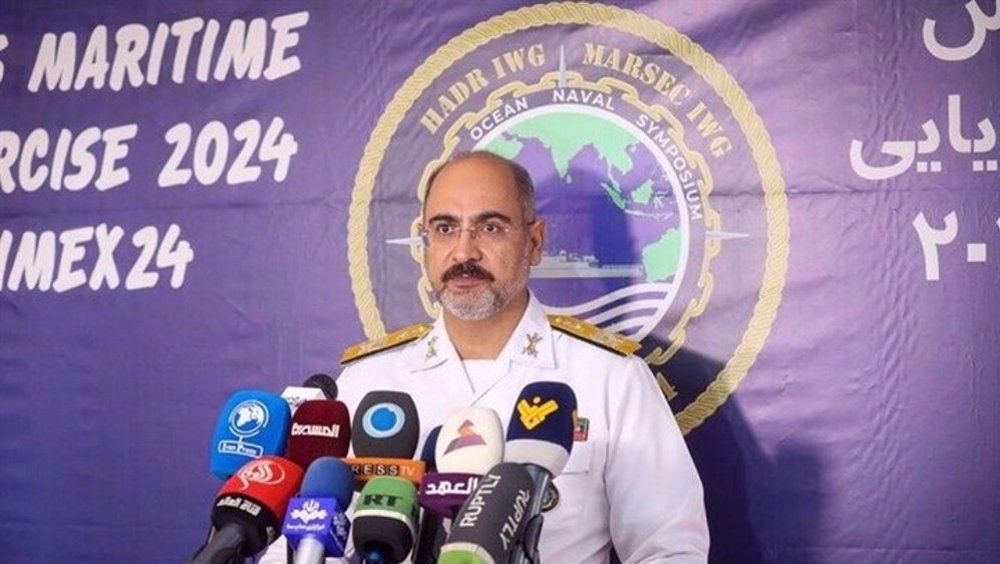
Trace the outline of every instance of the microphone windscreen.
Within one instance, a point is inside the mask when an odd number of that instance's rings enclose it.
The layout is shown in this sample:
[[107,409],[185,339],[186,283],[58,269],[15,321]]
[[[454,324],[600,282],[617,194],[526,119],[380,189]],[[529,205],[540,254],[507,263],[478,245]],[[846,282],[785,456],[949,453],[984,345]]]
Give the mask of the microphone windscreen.
[[416,487],[410,482],[400,478],[384,477],[377,477],[368,481],[360,492],[355,509],[352,537],[356,552],[365,559],[370,552],[380,552],[383,559],[389,562],[401,562],[406,558],[413,546],[415,531],[419,508],[416,501]]
[[477,562],[509,562],[516,549],[525,523],[532,490],[532,478],[522,465],[514,463],[501,463],[488,470],[477,487],[460,509],[452,524],[451,530],[440,552],[438,564],[455,564]]
[[[342,557],[349,537],[350,522],[345,513],[350,504],[353,493],[353,473],[346,463],[334,457],[323,457],[315,460],[306,470],[299,495],[291,500],[288,506],[283,525],[282,531],[292,548],[298,552],[302,540],[309,538],[320,542],[323,547],[323,557]],[[313,545],[313,556],[318,556]],[[304,559],[309,555],[300,554]]]
[[420,505],[431,513],[440,517],[453,520],[458,511],[478,485],[483,474],[451,473],[434,473],[425,475],[421,481],[418,493],[418,500]]
[[435,453],[437,441],[441,430],[441,424],[431,429],[431,430],[426,438],[421,452],[420,459],[425,463],[426,471],[429,472],[436,472],[436,457]]
[[212,514],[212,525],[217,531],[228,525],[238,524],[245,533],[246,542],[242,555],[248,557],[260,552],[276,539],[280,531],[280,525],[289,501],[302,483],[303,471],[299,466],[286,459],[274,456],[265,456],[245,464],[226,481],[218,494]]
[[317,373],[307,378],[303,384],[303,387],[314,388],[318,389],[322,391],[326,399],[333,400],[337,399],[338,393],[338,388],[335,379],[324,373]]
[[228,399],[217,421],[212,439],[210,462],[211,472],[222,480],[228,478],[250,460],[267,455],[284,454],[290,422],[290,410],[286,401],[276,394],[259,390],[243,390],[235,393]]
[[419,437],[419,420],[415,404],[409,394],[393,391],[373,391],[365,395],[359,403],[355,413],[352,428],[352,441],[355,457],[380,458],[411,458],[415,452]]
[[311,400],[326,399],[322,391],[316,388],[295,386],[288,386],[281,392],[281,397],[288,403],[292,416],[303,402]]
[[331,457],[321,457],[312,462],[307,469],[303,479],[300,497],[330,497],[336,500],[340,509],[345,510],[350,505],[353,494],[354,475],[349,466],[342,459]]
[[535,382],[526,386],[518,396],[507,430],[507,442],[505,446],[504,460],[510,462],[538,464],[554,476],[558,476],[566,465],[573,445],[573,435],[577,405],[575,393],[568,385],[560,382]]
[[349,410],[342,402],[324,399],[304,402],[294,414],[290,428],[287,451],[288,458],[303,467],[308,467],[317,458],[328,456],[343,458],[348,452],[351,434]]
[[500,418],[494,410],[482,407],[466,407],[455,412],[442,424],[436,447],[435,459],[438,470],[447,473],[484,474],[491,468],[503,460],[504,442],[504,434]]

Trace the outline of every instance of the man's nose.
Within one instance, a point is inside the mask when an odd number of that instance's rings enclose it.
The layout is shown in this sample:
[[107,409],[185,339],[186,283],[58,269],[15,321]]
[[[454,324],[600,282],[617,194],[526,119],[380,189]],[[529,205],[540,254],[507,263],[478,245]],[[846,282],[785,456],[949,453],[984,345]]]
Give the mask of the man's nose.
[[481,250],[475,237],[474,233],[467,229],[463,229],[458,234],[458,238],[452,251],[452,257],[455,262],[464,262],[468,260],[479,261],[482,257]]

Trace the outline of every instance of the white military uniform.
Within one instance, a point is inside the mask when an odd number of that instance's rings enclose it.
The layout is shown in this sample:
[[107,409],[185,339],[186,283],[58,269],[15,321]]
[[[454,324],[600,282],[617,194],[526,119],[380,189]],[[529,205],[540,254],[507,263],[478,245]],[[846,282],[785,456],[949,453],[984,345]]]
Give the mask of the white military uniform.
[[549,316],[533,295],[525,313],[498,358],[468,371],[450,341],[441,317],[435,324],[410,327],[379,340],[349,348],[344,358],[363,357],[349,364],[338,380],[339,398],[353,411],[363,396],[371,390],[395,390],[411,394],[420,416],[421,448],[427,433],[459,408],[473,405],[495,409],[506,426],[522,388],[533,381],[565,382],[576,392],[579,417],[587,420],[586,434],[578,433],[567,466],[554,482],[559,493],[557,505],[546,513],[539,548],[543,564],[606,564],[613,544],[623,563],[706,563],[709,540],[701,483],[676,422],[646,363],[632,354],[636,344],[569,317]]

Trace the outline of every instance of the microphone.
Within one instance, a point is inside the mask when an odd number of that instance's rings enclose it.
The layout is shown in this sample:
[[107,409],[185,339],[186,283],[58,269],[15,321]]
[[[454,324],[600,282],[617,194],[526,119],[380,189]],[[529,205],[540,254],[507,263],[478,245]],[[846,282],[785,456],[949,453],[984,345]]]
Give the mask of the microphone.
[[521,464],[505,462],[494,466],[482,477],[477,488],[458,512],[446,542],[441,548],[437,564],[470,564],[507,563],[516,554],[526,521],[533,488],[533,480],[527,469]]
[[416,487],[409,481],[399,477],[372,477],[362,489],[354,513],[354,524],[352,537],[355,549],[363,564],[395,564],[404,560],[412,548],[414,540],[418,509],[416,501]]
[[[418,532],[418,537],[415,544],[413,562],[415,564],[432,564],[436,561],[437,553],[443,538],[439,539],[442,533],[442,518],[426,509],[421,516]],[[430,431],[425,441],[420,458],[424,464],[427,472],[436,472],[436,461],[435,452],[437,442],[442,426],[438,425]],[[420,487],[423,491],[423,484],[432,474],[425,474]],[[422,499],[419,504],[423,506]]]
[[335,379],[324,373],[317,373],[312,375],[303,383],[303,387],[320,389],[327,400],[336,400],[338,395],[338,388]]
[[289,429],[290,411],[286,402],[279,395],[259,390],[242,390],[231,395],[219,416],[213,433],[210,460],[210,471],[224,481],[250,460],[267,455],[284,454]]
[[289,405],[292,414],[294,414],[300,405],[306,401],[324,399],[335,400],[338,392],[337,386],[333,378],[323,373],[318,373],[311,376],[300,386],[287,386],[281,395]]
[[517,399],[507,429],[507,441],[505,447],[505,461],[521,464],[532,480],[531,497],[519,550],[514,553],[511,563],[538,562],[538,543],[544,518],[541,514],[541,506],[545,492],[553,478],[562,472],[568,460],[572,448],[577,406],[576,395],[566,383],[544,381],[532,383],[524,387]]
[[246,464],[225,482],[216,499],[211,517],[211,521],[214,531],[207,543],[201,547],[190,562],[194,564],[227,564],[236,558],[248,558],[262,551],[275,540],[278,534],[282,516],[290,499],[298,489],[303,477],[302,469],[290,461],[276,456],[264,456]]
[[435,459],[439,473],[427,474],[421,482],[419,494],[420,504],[429,511],[443,518],[452,519],[462,505],[477,486],[480,477],[503,459],[504,441],[503,429],[498,415],[492,409],[480,407],[468,407],[453,413],[441,427],[435,450]]
[[345,514],[353,495],[353,472],[343,461],[333,457],[320,457],[310,464],[305,474],[300,493],[289,503],[282,530],[291,548],[295,550],[295,564],[323,563],[326,557],[343,557],[351,524]]
[[375,476],[389,476],[403,478],[418,485],[425,471],[423,462],[412,459],[419,437],[419,418],[413,400],[408,394],[394,391],[373,391],[365,395],[359,403],[353,419],[351,440],[355,458],[345,459],[354,472],[357,484],[361,484]]
[[321,457],[331,457],[342,458],[346,456],[349,448],[351,435],[350,418],[347,407],[340,401],[322,399],[303,402],[292,418],[287,447],[287,458],[307,469],[314,461]]
[[431,429],[425,441],[420,458],[425,465],[426,472],[436,472],[436,456],[435,454],[437,442],[442,426],[438,425]]
[[307,401],[326,399],[322,391],[316,388],[300,386],[288,386],[282,391],[281,396],[287,403],[293,415],[302,404]]

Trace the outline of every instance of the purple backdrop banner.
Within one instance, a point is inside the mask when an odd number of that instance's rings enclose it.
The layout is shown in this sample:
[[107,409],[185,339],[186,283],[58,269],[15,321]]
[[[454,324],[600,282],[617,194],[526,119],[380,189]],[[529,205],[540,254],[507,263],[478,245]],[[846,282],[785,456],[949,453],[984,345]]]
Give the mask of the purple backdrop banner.
[[218,481],[208,473],[209,442],[216,417],[229,394],[244,387],[278,391],[316,372],[334,373],[345,346],[433,316],[436,308],[415,241],[422,187],[434,166],[461,150],[488,149],[518,160],[532,172],[551,239],[530,284],[545,304],[636,339],[685,433],[705,484],[715,562],[995,562],[1000,551],[1000,448],[994,434],[1000,426],[1000,257],[1000,93],[1000,2],[694,1],[592,3],[306,2],[1,2],[0,15],[0,545],[2,562],[179,562],[202,542]]

